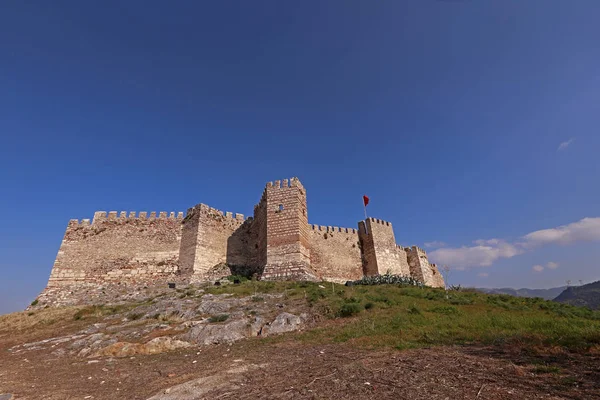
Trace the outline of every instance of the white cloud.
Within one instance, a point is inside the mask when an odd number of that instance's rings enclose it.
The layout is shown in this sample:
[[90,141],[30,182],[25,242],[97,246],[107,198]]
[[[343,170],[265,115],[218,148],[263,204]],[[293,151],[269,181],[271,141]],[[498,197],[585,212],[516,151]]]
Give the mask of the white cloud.
[[437,248],[446,246],[446,243],[441,241],[433,241],[431,242],[425,242],[424,245],[425,247],[430,248]]
[[553,270],[558,268],[559,266],[559,264],[555,262],[549,262],[546,264],[546,268],[551,269]]
[[479,278],[480,277],[485,277],[483,278],[489,277],[489,273],[485,272],[480,272],[482,273],[478,273]]
[[538,272],[538,273],[543,271],[544,269],[545,268],[541,265],[534,265],[532,268],[533,271]]
[[[518,242],[512,243],[505,240],[496,238],[475,240],[472,246],[464,246],[456,248],[446,247],[437,248],[429,253],[430,259],[439,265],[447,265],[456,270],[464,270],[471,267],[486,267],[491,265],[499,259],[508,259],[540,246],[551,244],[557,244],[564,245],[576,242],[593,241],[600,241],[600,217],[587,217],[575,222],[554,228],[538,230],[527,234]],[[540,273],[544,268],[555,269],[560,265],[554,262],[549,262],[546,266],[538,265],[534,267],[541,267]]]
[[557,151],[561,151],[567,149],[575,140],[575,138],[571,138],[567,141],[563,142],[559,144]]
[[595,218],[583,218],[582,220],[566,225],[555,228],[545,229],[532,232],[524,236],[525,241],[524,245],[527,247],[532,247],[549,244],[567,244],[579,241],[600,241],[600,217]]
[[469,247],[465,246],[458,248],[440,248],[429,253],[430,258],[438,264],[455,266],[455,269],[470,267],[483,267],[492,265],[497,260],[501,258],[510,258],[522,253],[523,251],[514,245],[499,239],[491,239],[489,240],[478,240],[474,242],[477,245]]

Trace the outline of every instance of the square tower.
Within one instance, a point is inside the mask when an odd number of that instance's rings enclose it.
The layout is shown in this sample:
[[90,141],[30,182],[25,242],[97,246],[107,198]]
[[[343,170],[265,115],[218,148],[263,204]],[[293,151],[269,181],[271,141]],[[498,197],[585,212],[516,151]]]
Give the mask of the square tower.
[[311,280],[317,279],[310,268],[309,224],[307,214],[306,193],[305,189],[296,177],[289,180],[269,182],[266,187],[261,207],[266,215],[265,233],[266,243],[266,264],[261,279],[270,280],[278,279]]
[[402,247],[397,245],[395,239],[392,224],[389,222],[373,218],[369,218],[365,221],[359,221],[359,238],[362,250],[363,272],[365,276],[369,276],[388,273],[406,276],[410,276],[410,271],[406,253]]

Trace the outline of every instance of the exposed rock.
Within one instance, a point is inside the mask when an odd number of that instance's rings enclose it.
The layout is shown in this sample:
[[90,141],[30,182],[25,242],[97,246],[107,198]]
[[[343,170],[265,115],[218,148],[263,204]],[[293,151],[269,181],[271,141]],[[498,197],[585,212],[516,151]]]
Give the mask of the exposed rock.
[[208,300],[210,301],[203,301],[197,309],[198,313],[205,314],[218,314],[223,313],[229,310],[233,305],[232,303],[223,301],[214,301]]
[[95,357],[107,356],[118,357],[125,357],[140,354],[155,354],[192,346],[190,343],[168,337],[158,337],[144,344],[124,342],[118,342],[110,345],[95,352],[92,356]]
[[261,335],[266,336],[299,330],[303,326],[304,322],[302,318],[293,314],[283,312],[276,317],[275,320],[268,324],[263,327]]
[[237,367],[222,373],[196,379],[165,389],[146,400],[198,400],[208,398],[206,395],[212,391],[220,389],[235,390],[240,388],[239,384],[243,378],[242,373],[252,371],[260,368],[264,368],[267,364],[256,365],[252,364]]
[[244,319],[234,320],[226,323],[210,324],[207,323],[194,326],[188,333],[184,335],[184,339],[188,340],[195,343],[204,345],[224,343],[230,343],[252,336],[257,336],[261,331],[264,320],[257,316],[254,320]]
[[0,394],[0,400],[11,400],[12,398],[12,394]]

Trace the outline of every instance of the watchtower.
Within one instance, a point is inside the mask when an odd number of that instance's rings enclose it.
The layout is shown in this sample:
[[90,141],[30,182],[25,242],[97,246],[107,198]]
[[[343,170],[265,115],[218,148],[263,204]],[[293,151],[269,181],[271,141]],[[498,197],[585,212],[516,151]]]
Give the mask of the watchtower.
[[266,263],[261,279],[268,280],[280,279],[309,280],[315,280],[316,278],[310,268],[310,258],[309,229],[307,212],[306,193],[305,189],[297,178],[267,183],[261,202],[258,208],[265,214],[266,220],[264,236],[266,240]]

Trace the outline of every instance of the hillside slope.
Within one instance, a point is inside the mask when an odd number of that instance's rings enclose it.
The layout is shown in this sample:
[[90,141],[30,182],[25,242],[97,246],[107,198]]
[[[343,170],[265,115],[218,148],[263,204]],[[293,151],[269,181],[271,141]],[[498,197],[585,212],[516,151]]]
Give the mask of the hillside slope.
[[592,309],[600,309],[600,281],[580,286],[566,288],[563,292],[554,299],[555,301],[576,306],[581,306],[588,307]]
[[528,297],[533,298],[537,297],[542,298],[546,300],[551,300],[555,298],[567,288],[565,285],[560,287],[545,289],[533,289],[523,288],[519,289],[507,288],[476,288],[476,290],[489,294],[505,294],[518,297]]
[[394,285],[364,286],[344,286],[327,283],[283,282],[244,282],[238,285],[196,286],[175,289],[159,288],[135,288],[135,298],[104,304],[110,288],[103,287],[96,293],[86,288],[86,299],[95,305],[50,307],[41,298],[29,311],[0,316],[0,394],[12,393],[15,399],[61,399],[72,398],[166,400],[215,398],[260,399],[397,399],[400,392],[405,399],[479,398],[483,399],[600,398],[600,312],[539,299]]

